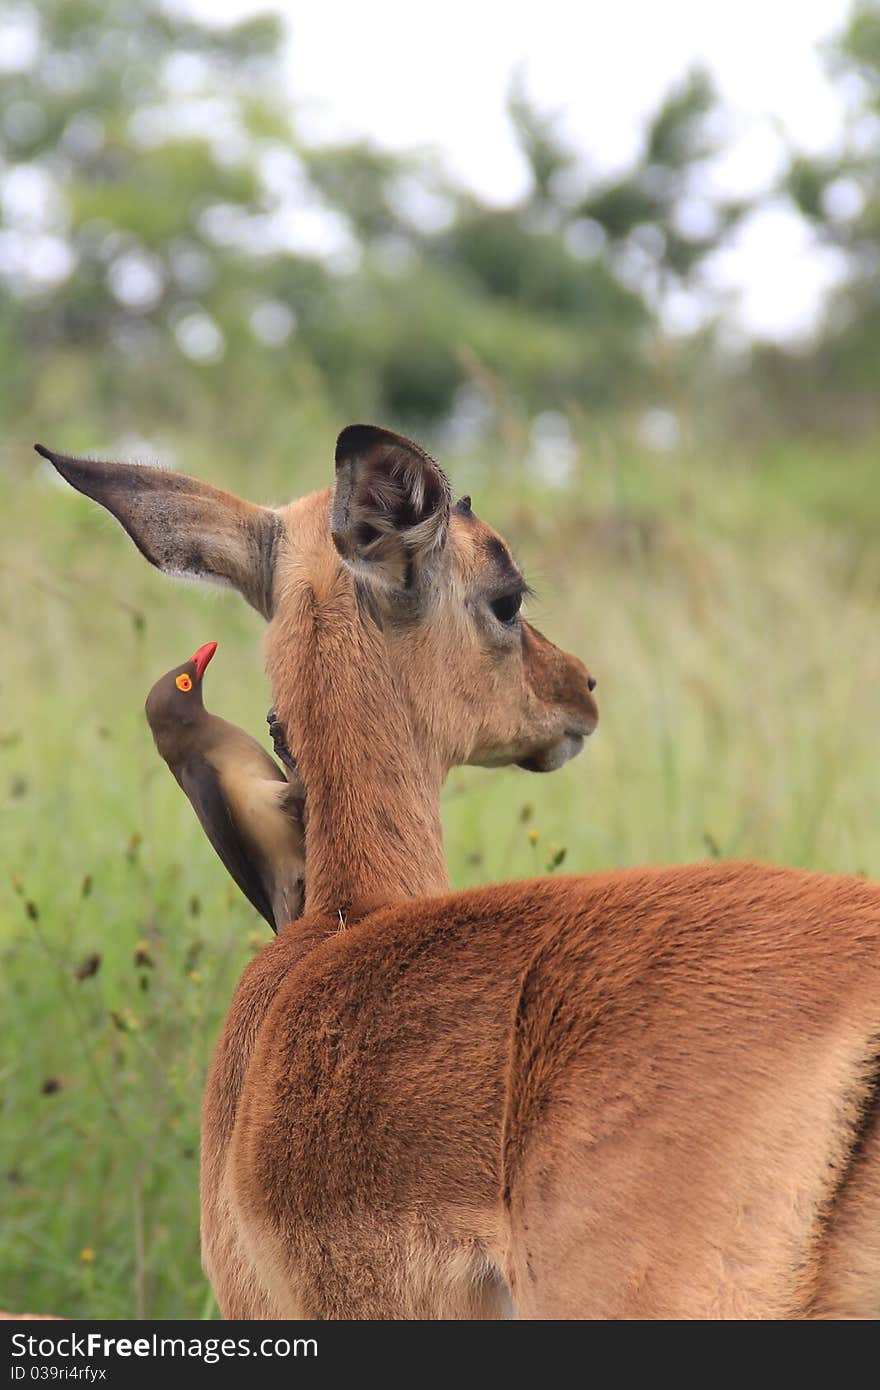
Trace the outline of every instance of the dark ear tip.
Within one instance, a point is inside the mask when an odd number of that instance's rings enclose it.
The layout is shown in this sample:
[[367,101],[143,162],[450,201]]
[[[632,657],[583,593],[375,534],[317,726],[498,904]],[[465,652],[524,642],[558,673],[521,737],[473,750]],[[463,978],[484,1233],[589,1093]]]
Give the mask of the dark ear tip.
[[33,447],[38,454],[51,463],[60,472],[66,477],[66,471],[82,465],[83,461],[50,449],[46,446],[36,443]]
[[79,481],[84,474],[95,472],[98,466],[92,464],[87,461],[54,451],[41,444],[37,443],[33,447],[39,455],[49,461],[58,472],[69,482],[78,487]]
[[420,445],[409,439],[382,427],[371,424],[358,423],[347,426],[339,435],[336,443],[335,460],[337,470],[345,463],[367,454],[378,446],[383,445],[387,448],[402,449],[414,455],[426,464],[436,467],[435,462]]
[[337,438],[335,454],[335,461],[337,468],[351,457],[361,454],[371,447],[382,436],[387,437],[387,432],[376,426],[359,423],[355,423],[344,428]]

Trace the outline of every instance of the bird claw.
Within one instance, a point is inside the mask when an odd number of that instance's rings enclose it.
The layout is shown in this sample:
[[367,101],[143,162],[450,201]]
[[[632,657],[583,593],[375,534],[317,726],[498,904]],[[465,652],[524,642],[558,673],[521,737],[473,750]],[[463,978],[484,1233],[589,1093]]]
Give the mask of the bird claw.
[[278,718],[277,713],[273,707],[268,712],[266,718],[276,755],[290,771],[298,772],[296,760],[291,754],[287,746],[285,727]]

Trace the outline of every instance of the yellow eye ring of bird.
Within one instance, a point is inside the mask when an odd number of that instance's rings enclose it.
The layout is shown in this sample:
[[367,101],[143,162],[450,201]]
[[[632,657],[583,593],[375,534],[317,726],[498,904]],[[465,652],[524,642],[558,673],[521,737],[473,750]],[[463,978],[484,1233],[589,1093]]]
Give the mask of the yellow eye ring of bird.
[[175,683],[178,689],[184,692],[189,692],[192,688],[192,680],[188,674],[182,672],[176,679]]

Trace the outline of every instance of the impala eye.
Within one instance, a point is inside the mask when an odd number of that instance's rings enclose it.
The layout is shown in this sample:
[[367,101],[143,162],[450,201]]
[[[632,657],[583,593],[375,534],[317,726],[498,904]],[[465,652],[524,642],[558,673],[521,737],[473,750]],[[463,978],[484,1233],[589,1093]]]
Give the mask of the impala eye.
[[192,688],[192,681],[189,675],[185,673],[181,673],[176,679],[175,683],[178,689],[184,692],[189,692]]
[[521,608],[523,596],[521,590],[494,599],[490,604],[490,608],[498,621],[506,625],[512,624],[516,618]]

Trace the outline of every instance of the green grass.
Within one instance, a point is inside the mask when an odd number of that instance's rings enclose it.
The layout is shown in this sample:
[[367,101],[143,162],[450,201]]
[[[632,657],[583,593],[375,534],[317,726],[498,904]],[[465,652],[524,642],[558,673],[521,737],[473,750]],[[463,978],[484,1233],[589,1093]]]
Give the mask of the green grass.
[[[0,1307],[100,1317],[216,1315],[198,1259],[198,1116],[205,1065],[236,978],[267,930],[226,880],[189,807],[153,749],[141,706],[152,679],[210,638],[221,642],[207,689],[208,706],[260,733],[269,699],[260,650],[261,623],[237,598],[170,584],[148,568],[113,522],[84,500],[52,485],[21,448],[0,480],[5,539],[0,560],[0,807],[3,866],[0,887],[2,977]],[[785,443],[749,458],[733,450],[658,456],[638,452],[620,432],[586,433],[577,476],[566,490],[548,489],[499,452],[452,462],[453,482],[511,541],[540,596],[530,615],[551,638],[584,657],[599,679],[601,729],[583,757],[551,777],[463,768],[450,776],[445,799],[446,845],[455,886],[540,872],[565,849],[562,871],[734,855],[876,875],[880,869],[880,746],[877,693],[880,671],[880,471],[874,446],[808,448]],[[262,500],[282,500],[322,481],[320,459],[331,455],[329,434],[298,445],[295,466],[279,459],[246,468],[183,441],[178,465]],[[98,953],[98,972],[80,980],[84,960]]]

